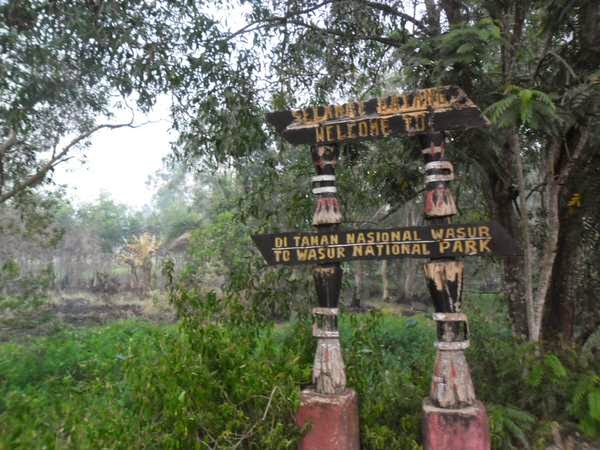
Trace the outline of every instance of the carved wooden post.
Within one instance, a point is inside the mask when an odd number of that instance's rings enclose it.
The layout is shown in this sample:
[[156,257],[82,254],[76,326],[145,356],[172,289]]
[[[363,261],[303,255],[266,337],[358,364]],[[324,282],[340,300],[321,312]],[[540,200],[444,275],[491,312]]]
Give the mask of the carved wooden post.
[[[469,345],[467,316],[461,312],[463,283],[464,263],[452,257],[441,257],[425,263],[424,270],[429,291],[436,311],[433,317],[437,325],[437,351],[429,398],[424,403],[424,440],[426,450],[488,450],[490,446],[488,419],[483,404],[477,401],[464,351]],[[453,165],[445,158],[444,134],[440,133],[432,133],[421,137],[425,167],[424,215],[431,225],[446,225],[457,212],[454,198],[448,183],[454,179]]]
[[[338,324],[339,308],[339,298],[343,273],[339,262],[319,264],[312,270],[319,304],[319,308],[313,308],[313,336],[318,339],[313,369],[313,383],[317,392],[323,394],[334,394],[342,392],[346,386],[345,370],[339,338]],[[312,190],[316,198],[316,205],[313,217],[313,225],[320,231],[324,231],[338,228],[342,218],[339,202],[336,193],[335,169],[339,154],[338,145],[312,147],[312,158],[317,174],[312,179]]]
[[[356,392],[346,388],[346,376],[338,332],[339,303],[342,275],[342,270],[339,262],[318,263],[313,269],[313,273],[319,306],[313,309],[313,336],[318,340],[313,369],[313,388],[301,392],[301,404],[297,419],[300,426],[308,422],[312,423],[310,431],[304,438],[298,449],[305,450],[359,450],[358,404]],[[320,231],[337,230],[342,218],[339,202],[336,195],[335,170],[340,150],[337,145],[312,147],[312,158],[317,174],[312,179],[312,190],[316,197],[316,206],[313,218],[313,225]]]

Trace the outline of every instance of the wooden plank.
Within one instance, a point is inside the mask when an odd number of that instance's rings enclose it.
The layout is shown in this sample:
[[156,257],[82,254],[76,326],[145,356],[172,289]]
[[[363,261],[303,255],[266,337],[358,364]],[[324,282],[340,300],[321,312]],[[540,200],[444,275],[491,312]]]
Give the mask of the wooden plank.
[[289,142],[295,145],[305,144],[324,145],[364,140],[370,140],[399,135],[414,135],[451,130],[489,126],[489,122],[477,107],[458,86],[446,86],[435,88],[425,89],[399,95],[371,99],[367,101],[355,101],[338,105],[315,106],[293,111],[280,111],[267,114],[267,121]]
[[323,264],[335,262],[362,259],[386,259],[410,257],[425,258],[439,258],[461,256],[509,256],[519,254],[518,246],[508,233],[497,222],[461,225],[445,225],[426,227],[412,227],[388,229],[336,230],[317,232],[291,232],[272,234],[254,235],[253,240],[268,264],[273,265]]

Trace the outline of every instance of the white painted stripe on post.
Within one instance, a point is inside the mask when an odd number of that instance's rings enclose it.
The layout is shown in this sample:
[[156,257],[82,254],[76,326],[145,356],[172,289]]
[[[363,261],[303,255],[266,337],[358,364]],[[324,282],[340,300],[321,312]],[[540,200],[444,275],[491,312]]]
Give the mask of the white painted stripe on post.
[[425,170],[437,170],[446,169],[452,171],[453,171],[453,166],[451,162],[447,161],[434,161],[427,163],[425,166]]
[[335,175],[325,174],[326,175],[321,175],[313,176],[311,179],[312,182],[319,182],[330,181],[334,181],[336,180],[336,176]]
[[455,175],[452,174],[448,175],[429,175],[425,177],[425,183],[439,182],[446,181],[450,181],[454,180],[454,176]]
[[323,186],[325,187],[321,187],[313,188],[312,190],[313,194],[332,193],[336,193],[337,192],[337,188],[334,186]]

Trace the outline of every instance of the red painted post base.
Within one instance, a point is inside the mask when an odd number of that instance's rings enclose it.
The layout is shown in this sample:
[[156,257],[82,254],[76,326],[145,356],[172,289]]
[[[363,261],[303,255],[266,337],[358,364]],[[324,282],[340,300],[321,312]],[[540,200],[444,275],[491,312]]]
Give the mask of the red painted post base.
[[424,415],[423,422],[424,450],[490,450],[491,446],[490,439],[489,422],[485,407],[479,400],[473,406],[459,409],[444,409],[433,406],[427,398],[423,404],[423,411]]
[[330,395],[320,394],[311,389],[306,389],[301,392],[301,401],[296,420],[299,426],[303,426],[307,423],[311,423],[309,430],[298,447],[299,450],[360,450],[358,408],[358,398],[355,390],[347,389],[342,393]]

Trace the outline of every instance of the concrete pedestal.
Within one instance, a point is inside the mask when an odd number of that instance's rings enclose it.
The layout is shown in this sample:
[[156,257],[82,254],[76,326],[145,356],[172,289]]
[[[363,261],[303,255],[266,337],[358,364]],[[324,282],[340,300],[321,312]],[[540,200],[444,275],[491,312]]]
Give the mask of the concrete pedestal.
[[433,406],[427,398],[423,404],[423,411],[424,415],[423,422],[424,450],[490,450],[491,446],[490,439],[489,422],[484,404],[478,401],[473,406],[460,409],[444,409]]
[[311,389],[301,391],[301,402],[297,417],[299,427],[311,422],[310,428],[299,446],[299,450],[360,450],[358,408],[358,400],[356,392],[347,388],[343,393],[331,395],[320,394]]

